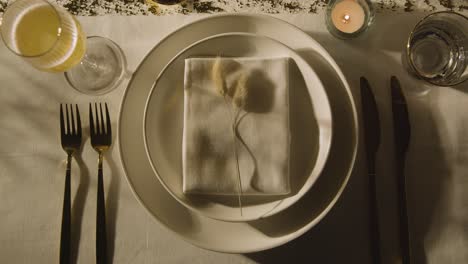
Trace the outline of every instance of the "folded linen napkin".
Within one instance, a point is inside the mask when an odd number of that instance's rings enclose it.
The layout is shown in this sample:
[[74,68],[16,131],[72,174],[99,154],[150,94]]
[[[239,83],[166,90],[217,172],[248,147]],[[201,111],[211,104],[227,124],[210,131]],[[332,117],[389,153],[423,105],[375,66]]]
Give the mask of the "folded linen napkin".
[[[240,185],[242,186],[242,195],[281,195],[290,193],[289,172],[289,148],[290,144],[288,87],[289,83],[289,58],[191,58],[185,60],[184,102],[183,161],[183,193],[230,195],[238,195]],[[235,89],[244,91],[240,97],[233,94]],[[226,91],[224,98],[220,91],[221,85]],[[240,183],[237,168],[237,159],[239,163]],[[232,124],[236,124],[234,131]]]

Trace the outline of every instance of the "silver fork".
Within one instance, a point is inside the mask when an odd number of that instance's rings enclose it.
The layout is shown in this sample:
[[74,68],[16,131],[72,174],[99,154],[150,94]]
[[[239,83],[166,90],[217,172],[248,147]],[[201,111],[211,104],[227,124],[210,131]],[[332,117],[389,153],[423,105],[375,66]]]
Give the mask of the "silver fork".
[[99,112],[97,103],[94,104],[94,116],[92,106],[90,102],[89,107],[89,117],[90,129],[91,145],[99,153],[98,164],[98,182],[96,226],[96,263],[101,264],[107,263],[107,245],[106,230],[105,209],[105,205],[103,181],[103,171],[102,166],[104,153],[109,149],[112,140],[111,125],[107,104],[105,103],[106,118],[104,120],[102,105],[103,104],[99,103]]
[[73,106],[70,104],[70,110],[68,104],[65,105],[66,117],[66,125],[62,104],[60,104],[60,120],[61,142],[62,147],[67,154],[66,173],[63,204],[61,232],[60,251],[60,264],[70,263],[70,251],[71,229],[71,183],[70,181],[72,156],[81,149],[81,145],[82,137],[80,116],[78,106],[75,104],[76,122],[74,117]]

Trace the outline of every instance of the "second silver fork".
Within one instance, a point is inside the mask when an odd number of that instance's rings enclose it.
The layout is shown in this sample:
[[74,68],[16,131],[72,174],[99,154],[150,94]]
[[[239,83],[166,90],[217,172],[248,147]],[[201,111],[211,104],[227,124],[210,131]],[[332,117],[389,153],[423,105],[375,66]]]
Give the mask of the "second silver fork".
[[107,104],[104,104],[106,118],[104,119],[102,104],[99,102],[99,109],[97,103],[94,104],[94,115],[92,104],[89,104],[89,119],[91,143],[92,147],[97,151],[99,156],[98,161],[98,180],[96,226],[96,263],[101,264],[107,264],[107,248],[106,227],[105,206],[103,176],[103,159],[104,153],[108,150],[111,145],[112,139],[111,124]]

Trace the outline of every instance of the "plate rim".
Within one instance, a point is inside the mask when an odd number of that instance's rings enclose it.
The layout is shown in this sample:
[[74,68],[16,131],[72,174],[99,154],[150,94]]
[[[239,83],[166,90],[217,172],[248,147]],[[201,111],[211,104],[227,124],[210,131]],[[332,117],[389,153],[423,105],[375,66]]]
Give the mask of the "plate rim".
[[[178,52],[163,68],[156,78],[153,84],[145,103],[145,109],[143,119],[143,135],[145,150],[150,162],[151,167],[156,177],[167,192],[171,194],[176,200],[187,208],[198,214],[218,220],[222,221],[239,222],[245,222],[257,220],[274,215],[288,208],[301,199],[312,187],[321,175],[328,159],[333,139],[333,123],[334,121],[329,98],[322,82],[313,67],[295,51],[283,43],[270,37],[259,34],[244,32],[226,32],[207,37],[195,42]],[[330,123],[329,134],[323,147],[322,153],[325,157],[316,169],[315,165],[307,177],[306,181],[296,194],[292,195],[293,199],[288,205],[279,210],[275,210],[283,201],[289,197],[272,202],[271,208],[260,214],[257,214],[253,217],[242,217],[233,219],[218,217],[212,215],[204,214],[202,210],[195,208],[190,204],[178,197],[160,174],[153,160],[153,156],[148,145],[147,123],[148,115],[148,110],[150,102],[155,95],[156,88],[161,77],[172,64],[191,49],[207,41],[234,36],[239,36],[255,38],[260,38],[274,43],[302,60],[314,74],[318,81],[317,85],[321,89],[326,101],[324,111],[329,118]],[[310,183],[308,179],[312,177],[312,173],[315,174]],[[320,128],[319,136],[324,133]],[[306,88],[309,92],[310,88],[306,83]],[[291,56],[287,58],[294,60]],[[312,95],[309,94],[312,100]]]
[[129,185],[132,192],[139,203],[153,219],[165,229],[188,243],[204,249],[220,252],[229,253],[245,253],[256,252],[269,249],[274,248],[287,243],[308,231],[325,217],[335,205],[337,201],[342,195],[354,170],[357,157],[359,142],[360,122],[358,117],[355,99],[346,77],[334,59],[319,43],[297,26],[287,21],[270,15],[262,14],[233,13],[227,14],[217,14],[206,16],[184,24],[165,36],[154,45],[146,54],[136,68],[135,72],[139,70],[152,52],[156,49],[169,38],[176,34],[182,29],[188,27],[193,24],[216,18],[227,17],[245,17],[274,20],[280,23],[284,23],[302,33],[310,42],[314,42],[321,46],[327,58],[327,63],[334,68],[346,91],[349,96],[349,100],[352,111],[352,116],[355,132],[353,139],[355,144],[350,162],[350,167],[342,183],[325,209],[315,218],[293,233],[294,235],[288,234],[289,237],[284,240],[272,243],[266,246],[262,246],[249,250],[231,250],[220,247],[209,247],[199,243],[195,243],[183,235],[170,228],[165,221],[152,212],[149,208],[143,201],[140,195],[136,192],[135,187],[128,175],[128,170],[122,153],[121,130],[122,113],[124,109],[124,105],[129,92],[129,88],[135,80],[132,76],[127,85],[123,94],[119,110],[117,141],[119,148],[119,156],[125,175],[126,180]]

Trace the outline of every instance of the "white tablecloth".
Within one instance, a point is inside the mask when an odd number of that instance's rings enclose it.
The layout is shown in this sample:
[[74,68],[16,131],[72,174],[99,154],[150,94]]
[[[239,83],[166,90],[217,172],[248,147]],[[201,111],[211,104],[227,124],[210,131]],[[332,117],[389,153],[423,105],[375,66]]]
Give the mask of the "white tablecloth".
[[[337,61],[348,78],[356,96],[359,92],[359,77],[364,74],[371,83],[379,105],[382,130],[382,143],[378,156],[378,177],[384,263],[393,263],[398,253],[397,227],[391,106],[389,83],[390,75],[397,75],[401,81],[408,99],[413,134],[406,170],[410,184],[410,214],[416,263],[462,263],[468,263],[468,99],[468,83],[452,88],[432,87],[410,77],[401,66],[400,58],[408,32],[424,14],[412,13],[408,14],[377,14],[376,23],[363,37],[349,41],[336,40],[326,31],[322,14],[284,15],[280,17],[301,27],[325,47]],[[118,111],[127,82],[105,96],[93,97],[81,94],[68,86],[61,74],[42,73],[33,69],[12,54],[1,43],[0,53],[0,263],[53,263],[58,261],[61,217],[66,156],[60,147],[59,130],[59,103],[78,103],[81,108],[82,119],[87,121],[87,103],[97,101],[108,101],[114,128],[117,132]],[[104,170],[113,176],[105,176],[108,213],[109,237],[114,263],[312,263],[370,263],[365,165],[360,154],[354,173],[342,197],[325,219],[305,235],[279,248],[258,253],[243,255],[223,254],[200,249],[185,242],[154,220],[136,200],[127,184],[119,156],[119,150],[116,143],[109,154]],[[143,57],[158,41],[181,25],[197,19],[198,15],[178,16],[124,17],[112,16],[79,18],[88,34],[106,36],[118,43],[126,53],[129,70],[134,70]],[[86,136],[80,167],[82,171],[81,179],[83,188],[77,192],[78,177],[72,177],[73,223],[73,250],[77,263],[94,263],[95,246],[96,174],[97,157]],[[74,162],[72,175],[79,172],[78,165]]]

